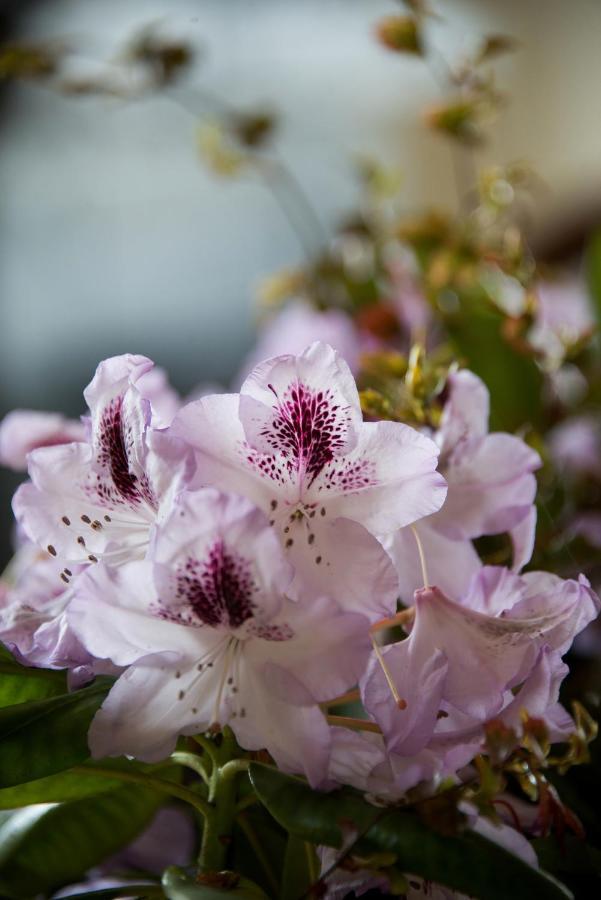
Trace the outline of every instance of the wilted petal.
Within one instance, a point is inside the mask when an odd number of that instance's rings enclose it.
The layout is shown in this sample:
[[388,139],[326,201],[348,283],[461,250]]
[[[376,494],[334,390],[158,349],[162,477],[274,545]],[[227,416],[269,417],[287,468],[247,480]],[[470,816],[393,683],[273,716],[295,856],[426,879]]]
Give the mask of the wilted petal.
[[545,641],[562,656],[568,650],[575,636],[597,617],[601,608],[601,602],[584,575],[580,575],[577,581],[572,579],[563,579],[549,572],[528,572],[522,576],[524,587],[523,599],[511,609],[511,618],[539,620],[547,619],[554,623],[545,630]]
[[410,636],[400,643],[383,648],[381,652],[390,676],[405,705],[401,710],[392,696],[391,689],[377,658],[373,656],[361,684],[362,697],[366,710],[372,715],[383,731],[389,749],[405,755],[413,755],[424,749],[433,734],[444,691],[448,668],[448,662],[443,652],[435,649],[416,623]]

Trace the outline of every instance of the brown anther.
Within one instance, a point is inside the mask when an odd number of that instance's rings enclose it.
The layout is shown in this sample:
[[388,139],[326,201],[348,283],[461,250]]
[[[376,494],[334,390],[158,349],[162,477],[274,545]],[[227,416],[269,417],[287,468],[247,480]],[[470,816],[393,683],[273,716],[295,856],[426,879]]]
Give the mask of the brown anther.
[[398,709],[402,711],[406,709],[407,707],[407,702],[403,699],[402,698],[397,701],[397,705]]
[[81,516],[81,521],[82,521],[86,524],[91,524],[91,520],[90,517],[84,514],[84,515]]
[[63,573],[61,573],[60,578],[67,584],[69,584],[69,580],[67,576]]
[[94,555],[93,554],[89,554],[88,556],[88,560],[94,563],[96,563],[98,562],[98,558]]
[[314,543],[315,537],[314,533],[310,533],[308,537],[308,544],[311,545]]
[[185,694],[186,693],[182,690],[181,689],[178,693],[178,700],[180,700],[180,701],[184,698]]
[[48,553],[52,556],[55,557],[57,556],[57,552],[53,545],[48,545],[47,548]]
[[82,546],[85,546],[85,540],[83,536],[78,536],[77,539],[77,543]]
[[71,523],[69,518],[66,515],[62,517],[62,521],[66,526],[70,526]]
[[323,506],[320,510],[320,514],[323,518],[326,515],[326,511],[324,507]]
[[322,556],[320,555],[321,556],[317,556],[315,560],[316,564],[320,564],[322,560]]
[[67,568],[65,568],[64,571],[66,575],[71,576],[72,576],[72,571]]
[[91,524],[92,529],[96,531],[101,530],[103,526],[101,522],[97,520],[94,520]]
[[288,538],[285,545],[287,549],[293,545],[293,540],[292,538]]
[[284,533],[287,534],[289,533],[290,529],[289,525],[284,528]]
[[110,516],[107,513],[104,517],[105,522],[109,523],[112,521]]
[[175,673],[175,678],[178,679],[181,677],[181,671],[177,670]]
[[277,500],[273,499],[272,501],[271,499],[270,507],[274,512],[278,505]]

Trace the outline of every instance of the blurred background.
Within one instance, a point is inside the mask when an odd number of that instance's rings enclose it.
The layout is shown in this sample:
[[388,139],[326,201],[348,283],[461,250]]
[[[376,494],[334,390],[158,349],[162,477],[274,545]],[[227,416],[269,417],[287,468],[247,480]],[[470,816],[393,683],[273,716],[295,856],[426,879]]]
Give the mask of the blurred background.
[[[436,81],[417,58],[389,54],[373,39],[374,22],[398,7],[387,0],[121,0],[1,0],[0,41],[65,42],[72,50],[76,78],[111,75],[109,62],[148,23],[194,48],[194,60],[175,87],[134,100],[111,96],[62,96],[39,82],[0,80],[0,416],[16,407],[56,409],[75,416],[84,408],[81,393],[101,358],[128,351],[146,354],[168,370],[174,386],[184,394],[203,381],[229,383],[253,342],[256,324],[255,286],[269,272],[301,263],[313,240],[317,247],[358,200],[355,159],[366,154],[402,170],[402,205],[408,212],[433,205],[454,210],[457,203],[451,149],[419,123],[422,108],[440,96]],[[520,158],[532,163],[540,179],[531,224],[532,239],[548,257],[575,256],[601,210],[601,118],[597,87],[601,79],[601,4],[596,0],[445,0],[438,5],[447,18],[438,46],[449,56],[473,49],[484,32],[511,34],[521,41],[518,51],[500,60],[495,70],[511,101],[491,130],[492,141],[478,153],[478,161],[504,163]],[[304,247],[271,192],[257,178],[219,179],[199,159],[197,130],[200,115],[216,98],[241,108],[270,110],[278,114],[277,153],[295,175],[294,191],[302,190],[312,209]],[[0,501],[5,510],[18,477],[2,471]]]

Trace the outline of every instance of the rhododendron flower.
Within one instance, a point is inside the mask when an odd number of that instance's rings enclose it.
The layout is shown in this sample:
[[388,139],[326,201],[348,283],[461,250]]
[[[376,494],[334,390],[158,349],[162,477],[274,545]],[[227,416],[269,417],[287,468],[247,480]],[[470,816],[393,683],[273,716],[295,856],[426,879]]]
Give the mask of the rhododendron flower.
[[358,371],[360,352],[360,336],[350,317],[340,310],[330,309],[323,311],[317,310],[306,301],[298,300],[289,304],[276,314],[262,329],[257,343],[243,366],[239,383],[259,364],[265,360],[283,354],[299,355],[310,345],[316,341],[327,343],[337,351],[347,363],[352,372]]
[[62,414],[28,410],[13,410],[0,422],[0,464],[18,471],[26,471],[28,453],[34,449],[85,440],[85,427],[82,422],[65,418]]
[[141,356],[126,355],[102,361],[84,395],[90,409],[89,440],[38,449],[30,453],[28,460],[31,481],[18,489],[13,502],[16,517],[28,537],[63,563],[62,579],[68,583],[75,564],[90,564],[102,559],[113,564],[142,557],[146,551],[151,527],[169,507],[186,476],[188,462],[187,449],[151,424],[152,406],[137,388],[138,382],[152,370],[153,362]]
[[[518,570],[528,562],[532,552],[536,520],[534,501],[537,486],[534,472],[540,465],[540,457],[520,439],[505,433],[488,433],[489,395],[484,383],[471,372],[465,370],[450,375],[448,381],[449,394],[435,439],[440,448],[440,470],[449,484],[447,498],[441,510],[415,525],[427,563],[430,582],[451,595],[463,593],[481,564],[471,540],[480,536],[508,532],[513,542],[513,569]],[[403,598],[410,602],[414,590],[423,586],[422,570],[415,535],[408,529],[404,529],[384,541],[397,565]]]
[[247,749],[267,748],[283,770],[304,771],[313,785],[319,783],[326,775],[329,746],[329,727],[317,704],[339,695],[357,682],[368,658],[368,620],[361,615],[341,612],[330,599],[311,597],[294,603],[284,596],[293,574],[266,516],[244,498],[208,489],[184,494],[170,516],[157,528],[153,543],[154,570],[150,562],[133,563],[112,571],[102,566],[89,571],[77,584],[77,595],[69,609],[69,621],[87,649],[98,658],[110,658],[116,665],[129,667],[114,686],[91,726],[90,743],[94,756],[130,754],[147,761],[160,760],[172,750],[178,735],[200,733],[216,723],[231,726],[240,744]]
[[601,427],[598,418],[590,416],[580,416],[565,420],[550,432],[548,439],[549,450],[555,464],[562,472],[572,476],[590,476],[601,480]]
[[0,638],[16,657],[25,664],[52,668],[75,667],[89,663],[90,656],[68,627],[65,614],[67,587],[59,577],[63,566],[36,546],[27,542],[19,548],[10,568],[11,582],[0,583]]
[[363,423],[356,385],[347,364],[331,347],[317,342],[299,356],[281,356],[259,365],[243,383],[241,393],[203,398],[184,407],[174,422],[174,431],[197,449],[197,484],[210,484],[242,493],[266,511],[298,573],[293,592],[301,591],[301,584],[314,593],[334,596],[348,608],[369,609],[376,616],[393,610],[397,593],[396,579],[386,554],[372,535],[389,533],[439,509],[445,497],[445,480],[436,472],[437,448],[432,441],[408,426],[391,422]]
[[536,321],[529,335],[530,343],[544,355],[549,368],[555,368],[563,362],[568,348],[593,333],[596,324],[585,284],[576,278],[565,278],[555,282],[543,282],[539,284],[537,292],[538,305],[536,312]]
[[[559,657],[566,652],[575,637],[599,612],[599,601],[583,576],[577,581],[565,580],[541,571],[520,576],[498,567],[485,567],[475,577],[469,590],[460,603],[451,601],[436,587],[422,589],[415,594],[415,619],[408,638],[381,651],[389,677],[398,688],[406,707],[401,710],[392,696],[385,674],[376,659],[372,660],[362,681],[363,703],[381,727],[390,748],[405,755],[412,755],[432,745],[434,732],[445,742],[496,716],[515,701],[513,691],[521,685],[519,705],[532,704],[536,696],[527,680],[541,661],[551,664],[541,653],[546,647]],[[540,678],[540,688],[548,704],[552,699],[552,671],[550,667],[546,678]]]
[[331,731],[331,750],[329,768],[329,777],[332,782],[341,785],[350,785],[380,801],[395,802],[404,798],[409,790],[419,784],[434,791],[443,779],[454,776],[458,771],[471,761],[478,750],[482,735],[454,746],[448,743],[434,749],[426,748],[411,756],[399,754],[387,747],[384,735],[371,732],[351,730],[334,726]]

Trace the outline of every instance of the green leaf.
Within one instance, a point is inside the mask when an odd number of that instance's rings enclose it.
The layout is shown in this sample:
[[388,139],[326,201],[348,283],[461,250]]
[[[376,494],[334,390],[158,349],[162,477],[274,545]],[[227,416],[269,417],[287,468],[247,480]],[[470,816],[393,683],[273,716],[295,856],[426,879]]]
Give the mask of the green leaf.
[[311,790],[304,781],[280,772],[274,768],[253,763],[248,771],[257,795],[278,822],[291,833],[317,844],[325,844],[340,848],[343,842],[342,826],[355,829],[358,834],[357,848],[359,852],[391,852],[397,855],[397,868],[485,900],[532,900],[563,900],[572,896],[566,888],[541,871],[533,868],[497,844],[470,830],[455,836],[444,835],[427,827],[412,810],[397,808],[375,808],[353,791],[344,789],[325,794]]
[[248,879],[235,873],[217,873],[224,876],[224,881],[231,876],[231,886],[220,886],[216,884],[201,884],[184,870],[174,865],[165,870],[162,880],[163,889],[168,900],[221,900],[225,897],[235,897],[241,900],[268,900],[267,896],[258,886]]
[[145,787],[127,786],[97,796],[62,804],[46,804],[17,811],[0,829],[0,893],[12,900],[28,900],[40,893],[48,893],[63,885],[77,881],[86,871],[131,842],[147,824],[163,801],[161,796]]
[[538,858],[548,871],[561,875],[572,873],[579,875],[595,875],[598,880],[601,876],[601,850],[589,845],[585,841],[570,835],[563,835],[561,842],[556,837],[538,838],[533,842]]
[[[261,804],[256,803],[243,812],[243,817],[256,836],[273,877],[266,872],[263,861],[258,856],[239,820],[236,821],[233,832],[233,844],[230,862],[232,868],[258,885],[267,892],[273,889],[274,880],[279,883],[282,877],[282,866],[285,855],[288,835]],[[249,789],[254,794],[252,787],[248,781]]]
[[65,693],[67,689],[66,677],[64,672],[48,670],[23,666],[11,658],[6,649],[2,648],[5,652],[0,655],[0,707],[4,707],[55,696]]
[[513,431],[525,424],[536,425],[541,419],[543,375],[532,357],[518,352],[502,335],[503,315],[483,302],[470,302],[466,300],[460,313],[446,317],[446,324],[452,343],[469,368],[482,378],[490,392],[491,430]]
[[160,898],[163,900],[165,896],[161,888],[155,885],[145,884],[139,884],[132,882],[128,882],[119,887],[97,890],[74,894],[69,894],[69,900],[120,900],[131,897],[137,900],[151,900],[151,898]]
[[[14,786],[0,789],[0,809],[14,809],[34,804],[66,802],[107,792],[119,787],[123,784],[117,777],[113,779],[91,773],[85,774],[86,762],[76,771],[69,770]],[[101,765],[103,769],[113,769],[117,772],[130,771],[142,772],[148,767],[125,759],[107,759],[100,762],[96,761],[92,765]]]
[[112,682],[107,678],[100,678],[88,687],[70,694],[64,694],[43,700],[6,707],[0,710],[0,787],[12,786],[60,772],[86,760],[89,756],[87,733],[91,720],[105,697]]
[[312,874],[310,870],[308,852],[314,853],[313,848],[300,838],[293,834],[289,834],[284,861],[281,895],[281,900],[298,900],[307,893],[313,881]]
[[4,660],[15,661],[12,655],[6,646],[0,641],[0,660]]

